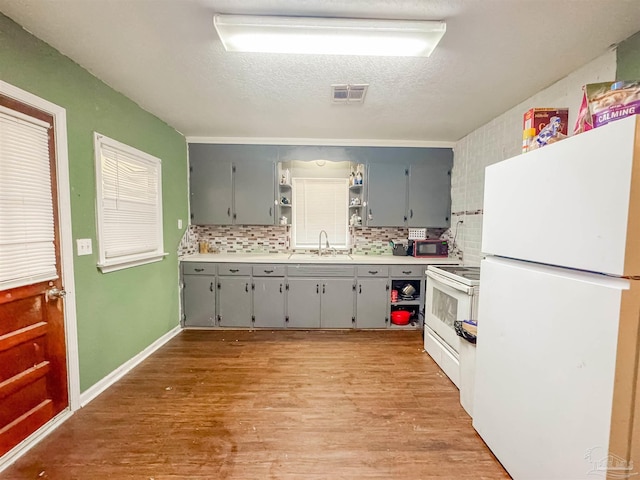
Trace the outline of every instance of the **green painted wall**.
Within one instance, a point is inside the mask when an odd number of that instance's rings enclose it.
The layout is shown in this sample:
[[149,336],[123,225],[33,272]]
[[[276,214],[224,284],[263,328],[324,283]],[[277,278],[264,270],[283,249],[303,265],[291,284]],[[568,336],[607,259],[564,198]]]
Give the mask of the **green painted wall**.
[[[27,32],[7,17],[0,14],[0,79],[65,108],[67,116],[73,238],[92,238],[93,256],[74,256],[74,264],[79,344],[81,390],[84,391],[174,327],[179,323],[178,261],[176,252],[183,232],[176,227],[180,217],[187,226],[187,151],[185,138],[172,128],[105,84],[65,56]],[[162,159],[163,193],[164,246],[169,255],[161,262],[103,274],[96,269],[95,186],[92,134],[98,132]]]
[[616,80],[640,80],[640,31],[619,44],[617,50],[617,65]]

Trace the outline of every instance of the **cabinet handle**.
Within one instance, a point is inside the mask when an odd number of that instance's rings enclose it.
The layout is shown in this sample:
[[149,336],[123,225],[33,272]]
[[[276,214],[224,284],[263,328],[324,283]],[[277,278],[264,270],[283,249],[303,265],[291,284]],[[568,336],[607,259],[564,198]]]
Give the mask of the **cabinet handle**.
[[319,284],[317,284],[316,287],[316,293],[319,293]]
[[228,207],[227,214],[230,218],[231,215],[231,209],[232,208]]
[[252,283],[251,288],[253,290],[255,290],[255,283]]
[[412,271],[402,271],[403,274],[408,275],[412,273]]
[[230,269],[229,271],[232,273],[236,273],[240,270],[238,269]]
[[413,218],[413,211],[414,210],[410,209],[410,218]]
[[221,288],[221,283],[217,283],[217,287],[219,291]]
[[372,210],[373,209],[369,208],[369,215],[372,215]]
[[204,268],[195,268],[194,270],[197,272],[201,272],[204,271]]
[[274,270],[264,270],[264,273],[269,274],[273,273]]
[[248,283],[246,283],[245,286],[245,292],[248,292]]
[[362,292],[362,287],[360,283],[359,288],[359,294],[363,293]]
[[369,274],[374,275],[378,273],[378,271],[368,271]]
[[322,292],[324,295],[325,291],[325,286],[327,285],[323,284]]
[[279,292],[282,293],[283,293],[283,284],[280,284]]
[[214,290],[213,286],[213,282],[211,282],[210,285],[210,292],[213,292]]
[[270,207],[269,210],[269,215],[271,218],[272,214],[272,207]]

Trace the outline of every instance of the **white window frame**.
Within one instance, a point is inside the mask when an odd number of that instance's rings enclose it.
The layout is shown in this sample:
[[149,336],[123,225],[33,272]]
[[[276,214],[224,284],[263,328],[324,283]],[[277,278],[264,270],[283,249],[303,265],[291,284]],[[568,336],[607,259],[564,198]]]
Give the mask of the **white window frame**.
[[[292,178],[292,243],[294,249],[318,249],[318,241],[314,239],[309,243],[302,243],[298,241],[298,233],[300,228],[297,224],[298,211],[300,206],[295,199],[297,190],[300,182],[309,181],[313,182],[318,181],[330,181],[343,184],[345,194],[344,209],[344,216],[345,234],[344,243],[338,243],[330,234],[329,241],[331,248],[338,250],[348,250],[350,246],[350,241],[349,226],[348,222],[349,218],[348,200],[349,196],[348,191],[348,178]],[[323,249],[324,247],[324,237],[323,239]]]
[[[162,194],[162,163],[160,159],[127,145],[98,133],[94,131],[94,141],[96,184],[96,215],[99,257],[98,266],[103,273],[107,273],[127,268],[160,261],[169,254],[164,252],[163,237]],[[106,212],[103,169],[104,165],[103,149],[115,151],[129,162],[146,167],[152,166],[151,171],[157,172],[153,179],[156,183],[155,210],[156,214],[156,222],[149,230],[151,241],[148,245],[141,244],[137,245],[133,244],[130,251],[109,254],[104,246],[109,234],[105,219]]]

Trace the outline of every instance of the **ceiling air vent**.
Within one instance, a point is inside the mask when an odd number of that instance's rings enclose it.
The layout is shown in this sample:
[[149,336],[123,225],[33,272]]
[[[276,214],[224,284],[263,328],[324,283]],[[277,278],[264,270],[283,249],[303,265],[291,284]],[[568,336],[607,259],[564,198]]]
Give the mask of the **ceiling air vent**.
[[332,103],[363,103],[369,84],[336,84],[331,86],[332,92]]

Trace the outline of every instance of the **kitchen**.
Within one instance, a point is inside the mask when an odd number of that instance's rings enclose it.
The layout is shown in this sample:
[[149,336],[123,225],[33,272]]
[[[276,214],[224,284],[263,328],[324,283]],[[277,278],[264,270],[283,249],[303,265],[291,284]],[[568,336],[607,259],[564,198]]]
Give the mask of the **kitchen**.
[[[112,90],[83,69],[26,32],[6,17],[2,17],[2,45],[10,46],[1,53],[2,80],[65,107],[69,129],[70,201],[72,239],[92,238],[94,250],[97,249],[94,202],[95,201],[92,131],[104,133],[163,159],[164,246],[169,255],[165,261],[105,275],[96,270],[96,257],[72,255],[71,269],[74,275],[79,365],[77,390],[78,405],[101,391],[100,382],[177,326],[179,317],[178,247],[188,224],[186,139],[170,126],[173,113],[185,107],[174,103],[168,111],[155,113],[159,120],[133,103],[144,105],[148,102],[143,91],[132,101],[115,91],[127,92],[122,86]],[[632,14],[618,31],[624,33],[604,45],[592,44],[592,51],[559,62],[572,66],[540,80],[528,92],[521,85],[509,81],[518,69],[513,63],[500,76],[511,90],[511,98],[499,108],[479,98],[464,97],[467,106],[482,103],[472,110],[459,105],[456,111],[465,111],[457,123],[469,122],[467,130],[448,139],[435,121],[427,119],[420,109],[389,107],[386,112],[377,109],[370,117],[391,120],[367,135],[357,110],[347,110],[337,119],[318,121],[301,117],[298,109],[287,110],[287,117],[278,122],[270,121],[276,110],[285,106],[274,102],[274,96],[266,104],[254,103],[254,108],[244,111],[221,96],[217,98],[217,109],[226,113],[221,120],[207,119],[212,131],[196,124],[190,129],[192,138],[214,135],[219,137],[365,138],[405,139],[401,146],[418,145],[426,148],[454,148],[454,163],[451,177],[451,227],[464,220],[457,232],[456,242],[463,252],[463,263],[479,266],[484,166],[520,153],[522,115],[530,106],[567,106],[577,113],[582,85],[603,79],[637,78],[637,37],[623,41],[635,32]],[[0,2],[0,9],[38,37],[56,47],[56,38],[63,34],[51,30],[66,15],[71,22],[75,14],[48,11],[49,24],[40,31],[28,24],[27,12],[12,2]],[[285,83],[314,83],[304,69],[282,64],[276,73],[269,62],[255,58],[253,68],[261,66]],[[108,8],[100,13],[107,28],[80,21],[66,30],[69,35],[93,38],[92,28],[106,28],[108,32],[108,23],[122,21],[122,17]],[[191,89],[191,83],[180,89],[174,85],[182,76],[169,69],[158,76],[168,82],[167,91],[178,103],[184,101],[180,92]],[[145,56],[140,51],[127,60],[130,73],[137,62],[150,72],[157,72],[148,64],[160,53]],[[590,15],[607,19],[605,14],[595,14],[583,5],[573,13],[595,31],[601,29],[588,21]],[[110,85],[116,85],[110,74],[100,74],[92,61],[76,61]],[[214,38],[211,16],[192,12],[189,20],[207,24]],[[414,126],[407,133],[393,130],[400,115]],[[133,45],[124,38],[112,38],[113,47],[126,52]],[[327,97],[328,83],[322,83],[317,97],[330,108]],[[258,112],[268,111],[260,135],[251,131],[258,126]],[[98,62],[111,67],[125,58],[103,56]],[[126,77],[121,81],[141,86],[143,77]],[[185,36],[189,29],[187,19],[177,24]],[[72,47],[57,46],[62,51],[74,59]],[[144,31],[150,38],[162,39],[156,31]],[[246,133],[235,134],[232,127],[240,124]],[[452,23],[440,46],[446,47],[447,34],[453,35]],[[374,101],[374,86],[371,85],[367,100]],[[270,83],[257,83],[246,88],[263,88]],[[621,42],[615,51],[605,49],[612,43]],[[169,4],[169,16],[181,10]],[[202,110],[198,102],[189,105],[190,110]],[[468,35],[479,33],[467,23]],[[294,136],[298,124],[307,129]],[[483,13],[473,10],[467,20]],[[417,127],[430,120],[432,127]],[[493,64],[486,66],[494,71],[500,66]],[[521,18],[522,26],[533,20]],[[536,15],[550,15],[549,12],[536,12]],[[182,218],[182,229],[175,228]],[[404,63],[405,69],[417,67]],[[304,145],[318,142],[298,141]],[[336,78],[334,82],[353,80]],[[550,12],[561,6],[548,7]],[[422,76],[422,82],[433,78]],[[459,85],[451,78],[453,88]],[[179,56],[172,50],[167,55]],[[110,38],[106,31],[101,38]],[[443,112],[450,107],[438,107]],[[372,140],[366,146],[376,146]]]

